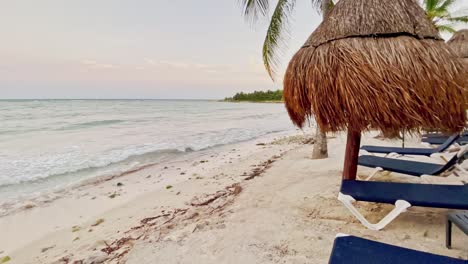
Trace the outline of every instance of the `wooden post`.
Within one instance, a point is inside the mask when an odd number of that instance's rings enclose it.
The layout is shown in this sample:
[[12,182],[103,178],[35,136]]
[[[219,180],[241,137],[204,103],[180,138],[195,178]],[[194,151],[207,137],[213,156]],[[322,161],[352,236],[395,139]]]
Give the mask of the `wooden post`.
[[350,131],[348,129],[347,139],[347,143],[346,148],[344,165],[343,174],[343,180],[356,180],[358,156],[359,154],[361,136],[360,132]]

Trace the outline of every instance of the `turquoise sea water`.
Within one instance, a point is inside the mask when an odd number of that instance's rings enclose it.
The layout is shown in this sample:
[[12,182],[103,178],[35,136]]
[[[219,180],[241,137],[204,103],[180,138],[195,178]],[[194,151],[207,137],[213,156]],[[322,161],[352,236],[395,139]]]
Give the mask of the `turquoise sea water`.
[[144,100],[2,100],[0,106],[0,198],[36,192],[73,183],[91,177],[123,172],[156,162],[169,159],[188,151],[196,151],[216,146],[248,140],[270,133],[290,130],[294,129],[282,104],[229,103],[210,101]]

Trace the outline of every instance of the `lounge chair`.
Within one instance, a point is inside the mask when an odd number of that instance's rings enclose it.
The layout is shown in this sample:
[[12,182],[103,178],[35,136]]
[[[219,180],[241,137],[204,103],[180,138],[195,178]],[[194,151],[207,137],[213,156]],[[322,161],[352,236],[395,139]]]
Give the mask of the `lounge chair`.
[[[439,145],[443,144],[447,141],[449,137],[447,136],[434,136],[432,137],[424,137],[420,140],[423,142],[426,143],[433,145]],[[461,145],[464,145],[468,143],[468,135],[462,135],[464,136],[460,136],[455,142]]]
[[432,154],[439,153],[446,151],[449,147],[453,145],[459,137],[459,134],[455,134],[450,137],[446,139],[446,140],[443,144],[436,148],[405,148],[391,147],[375,146],[365,145],[360,148],[370,153],[378,153],[390,155],[390,154],[407,155],[416,155],[431,156]]
[[445,164],[438,164],[414,161],[390,158],[367,155],[358,156],[358,165],[374,168],[376,169],[364,180],[369,180],[379,172],[384,171],[390,171],[419,177],[424,176],[437,176],[443,173],[455,170],[459,171],[464,175],[468,175],[468,171],[459,165],[461,163],[465,160],[465,155],[468,151],[468,146],[464,146]]
[[431,264],[467,264],[468,261],[414,250],[395,246],[370,240],[341,234],[336,237],[331,255],[330,257],[329,264],[359,264],[364,263],[383,264],[406,263]]
[[[422,134],[421,136],[422,138],[435,137],[446,137],[444,138],[450,137],[446,134],[440,133],[441,132],[438,132],[434,133],[430,133]],[[468,136],[468,133],[465,129],[461,134],[461,136]]]
[[[401,213],[406,211],[408,207],[415,206],[454,209],[468,210],[468,185],[443,185],[387,182],[373,182],[349,180],[343,180],[338,198],[363,225],[372,230],[379,230],[383,228],[397,217]],[[360,201],[382,203],[395,204],[395,208],[377,224],[372,224],[351,204],[356,201]]]

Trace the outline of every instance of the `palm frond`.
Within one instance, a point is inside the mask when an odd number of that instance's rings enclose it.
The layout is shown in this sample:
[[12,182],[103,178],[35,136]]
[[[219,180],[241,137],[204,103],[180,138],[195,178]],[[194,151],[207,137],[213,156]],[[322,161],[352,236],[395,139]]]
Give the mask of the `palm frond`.
[[290,18],[292,14],[295,4],[296,0],[279,0],[271,18],[270,24],[266,35],[263,47],[263,61],[266,69],[270,77],[274,80],[274,76],[276,72],[279,61],[279,56],[281,52],[284,47],[285,41],[289,36],[289,26]]
[[313,6],[316,10],[321,11],[322,0],[311,0],[312,8]]
[[423,0],[424,7],[428,18],[435,24],[439,31],[444,32],[455,32],[454,24],[459,23],[468,23],[468,17],[465,12],[457,14],[458,12],[451,13],[450,9],[452,8],[453,4],[457,2],[457,0]]
[[438,8],[437,6],[437,10],[441,11],[442,12],[448,12],[448,8],[452,6],[456,1],[457,0],[446,0],[446,1],[442,3]]
[[241,8],[242,8],[242,12],[245,18],[251,21],[255,21],[258,17],[259,16],[267,16],[269,8],[269,0],[240,0]]
[[444,32],[455,33],[456,31],[453,27],[453,25],[452,25],[446,24],[448,25],[436,25],[437,28],[439,32]]
[[457,17],[450,17],[445,19],[451,22],[467,23],[468,23],[468,16],[461,16]]
[[426,12],[429,12],[434,10],[434,8],[435,10],[438,4],[439,4],[440,0],[424,0],[424,4]]

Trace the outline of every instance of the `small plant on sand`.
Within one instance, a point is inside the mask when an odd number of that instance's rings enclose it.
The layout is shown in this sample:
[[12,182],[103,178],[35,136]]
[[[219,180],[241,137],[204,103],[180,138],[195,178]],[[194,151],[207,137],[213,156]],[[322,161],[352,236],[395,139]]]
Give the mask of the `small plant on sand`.
[[104,219],[100,218],[102,219],[98,219],[95,223],[90,226],[93,226],[94,227],[99,225],[103,223],[104,221]]

